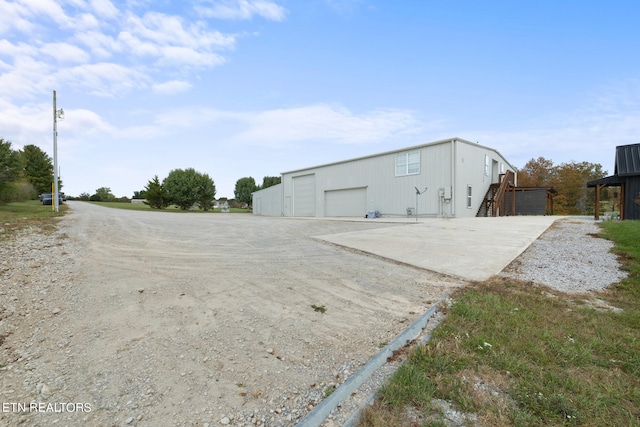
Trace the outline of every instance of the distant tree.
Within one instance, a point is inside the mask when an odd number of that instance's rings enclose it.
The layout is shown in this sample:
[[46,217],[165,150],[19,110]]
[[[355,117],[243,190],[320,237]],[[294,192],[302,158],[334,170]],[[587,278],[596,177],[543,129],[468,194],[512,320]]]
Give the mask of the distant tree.
[[281,177],[279,176],[266,176],[264,177],[263,178],[263,182],[261,188],[262,189],[264,189],[281,183]]
[[586,182],[604,177],[606,173],[600,164],[594,164],[586,162],[577,162],[573,161],[555,166],[551,160],[540,157],[536,159],[531,159],[518,173],[518,186],[543,186],[554,187],[559,194],[554,198],[554,213],[564,215],[590,214],[594,205],[594,193],[586,188]]
[[603,171],[601,164],[594,164],[587,162],[576,162],[572,161],[560,165],[555,168],[556,181],[555,186],[559,193],[555,200],[555,204],[558,208],[554,210],[559,214],[579,215],[592,214],[595,201],[595,193],[586,188],[586,183],[589,181],[599,179],[606,176],[606,171]]
[[245,177],[241,178],[236,182],[234,194],[237,201],[250,205],[252,201],[252,193],[258,190],[258,188],[253,177]]
[[[140,191],[134,191],[134,193],[132,199],[145,199],[146,197],[146,191],[144,190]],[[156,178],[157,180],[157,175]]]
[[530,159],[523,168],[518,171],[518,186],[551,186],[555,179],[555,167],[552,161],[544,158],[545,157],[540,157],[537,159]]
[[172,203],[184,210],[189,209],[197,202],[205,209],[210,209],[213,205],[213,200],[215,196],[215,186],[212,179],[208,175],[198,172],[192,168],[183,170],[181,169],[172,170],[163,182],[165,188]]
[[115,201],[116,197],[111,193],[111,189],[107,187],[101,187],[96,190],[95,194],[90,197],[90,200],[93,201],[107,202],[111,202]]
[[155,209],[163,209],[170,205],[171,202],[167,191],[163,184],[159,180],[157,174],[153,179],[148,182],[143,192],[145,196],[146,201],[144,203]]
[[[24,163],[24,170],[26,178],[34,187],[39,194],[44,193],[50,193],[52,186],[54,170],[51,158],[37,146],[33,145],[25,145],[22,151],[22,155]],[[59,189],[62,188],[60,179],[59,181]]]
[[87,201],[91,200],[90,199],[90,197],[89,193],[83,192],[78,196],[78,200]]
[[208,174],[202,174],[199,178],[200,182],[199,183],[197,197],[197,201],[201,208],[205,211],[213,208],[214,200],[215,200],[216,188],[213,180],[209,176]]

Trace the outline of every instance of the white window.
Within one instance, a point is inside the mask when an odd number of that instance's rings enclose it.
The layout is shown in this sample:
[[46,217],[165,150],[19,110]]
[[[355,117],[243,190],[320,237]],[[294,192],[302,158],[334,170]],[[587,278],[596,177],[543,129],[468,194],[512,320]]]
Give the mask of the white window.
[[485,155],[485,159],[484,172],[485,176],[489,176],[489,156],[487,155]]
[[395,164],[395,175],[397,176],[412,175],[420,173],[420,151],[414,151],[398,154],[396,155]]
[[469,209],[473,208],[472,207],[472,187],[473,186],[469,185],[467,187],[467,196],[466,207]]
[[504,163],[501,163],[500,166],[500,173],[503,174],[505,173],[505,167]]

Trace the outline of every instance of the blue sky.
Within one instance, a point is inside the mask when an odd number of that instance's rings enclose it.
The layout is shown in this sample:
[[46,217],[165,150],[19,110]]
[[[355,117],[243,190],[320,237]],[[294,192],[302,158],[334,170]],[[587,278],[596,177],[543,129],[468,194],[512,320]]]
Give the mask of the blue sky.
[[66,194],[94,193],[98,187],[110,187],[116,196],[131,196],[157,174],[161,180],[173,169],[192,167],[214,178],[218,197],[232,197],[236,180],[251,175],[261,184],[263,176],[429,142],[456,136],[497,149],[517,168],[532,158],[544,157],[558,164],[571,161],[599,163],[612,174],[615,146],[640,142],[640,1],[553,0],[487,1],[447,0],[196,0],[192,1],[108,0],[0,0],[0,137],[11,141],[15,150],[32,143],[53,155],[52,92],[57,90],[57,107],[65,109],[65,119],[58,124],[58,160]]

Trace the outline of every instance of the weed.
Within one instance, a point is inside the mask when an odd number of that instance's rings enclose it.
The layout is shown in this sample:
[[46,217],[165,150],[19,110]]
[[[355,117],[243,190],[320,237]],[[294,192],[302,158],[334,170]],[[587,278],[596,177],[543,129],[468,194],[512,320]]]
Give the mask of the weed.
[[325,313],[327,309],[326,309],[325,305],[319,306],[312,304],[311,307],[315,310],[313,311],[319,312],[324,314]]
[[326,397],[330,396],[334,391],[335,393],[336,387],[333,385],[331,385],[326,388],[325,388],[324,392],[324,396]]

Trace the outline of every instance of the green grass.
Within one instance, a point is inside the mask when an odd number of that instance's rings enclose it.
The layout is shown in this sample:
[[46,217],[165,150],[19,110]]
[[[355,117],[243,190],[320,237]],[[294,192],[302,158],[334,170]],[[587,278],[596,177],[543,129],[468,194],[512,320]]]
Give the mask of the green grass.
[[[173,205],[165,209],[153,209],[149,206],[143,203],[115,202],[88,202],[90,203],[106,207],[112,208],[132,210],[141,210],[161,212],[189,212],[212,213],[220,213],[220,209],[218,208],[206,212],[200,209],[192,210],[182,210],[178,207]],[[247,209],[234,208],[230,208],[230,213],[251,213],[251,211]]]
[[51,231],[55,228],[56,219],[64,215],[68,207],[64,203],[59,205],[59,212],[54,212],[51,205],[46,206],[36,199],[31,201],[17,202],[0,205],[0,237],[6,237],[11,236],[22,229],[30,227],[36,227],[44,231]]
[[423,416],[420,426],[444,425],[444,418],[432,403],[432,399],[445,399],[458,410],[476,415],[480,425],[505,426],[591,425],[640,425],[640,221],[603,222],[603,235],[613,240],[630,277],[596,296],[623,311],[597,310],[587,303],[592,296],[569,296],[546,288],[504,279],[493,279],[458,291],[443,323],[437,327],[428,343],[416,348],[409,359],[382,389],[375,406],[364,413],[359,426],[413,425],[405,417],[409,411]]

